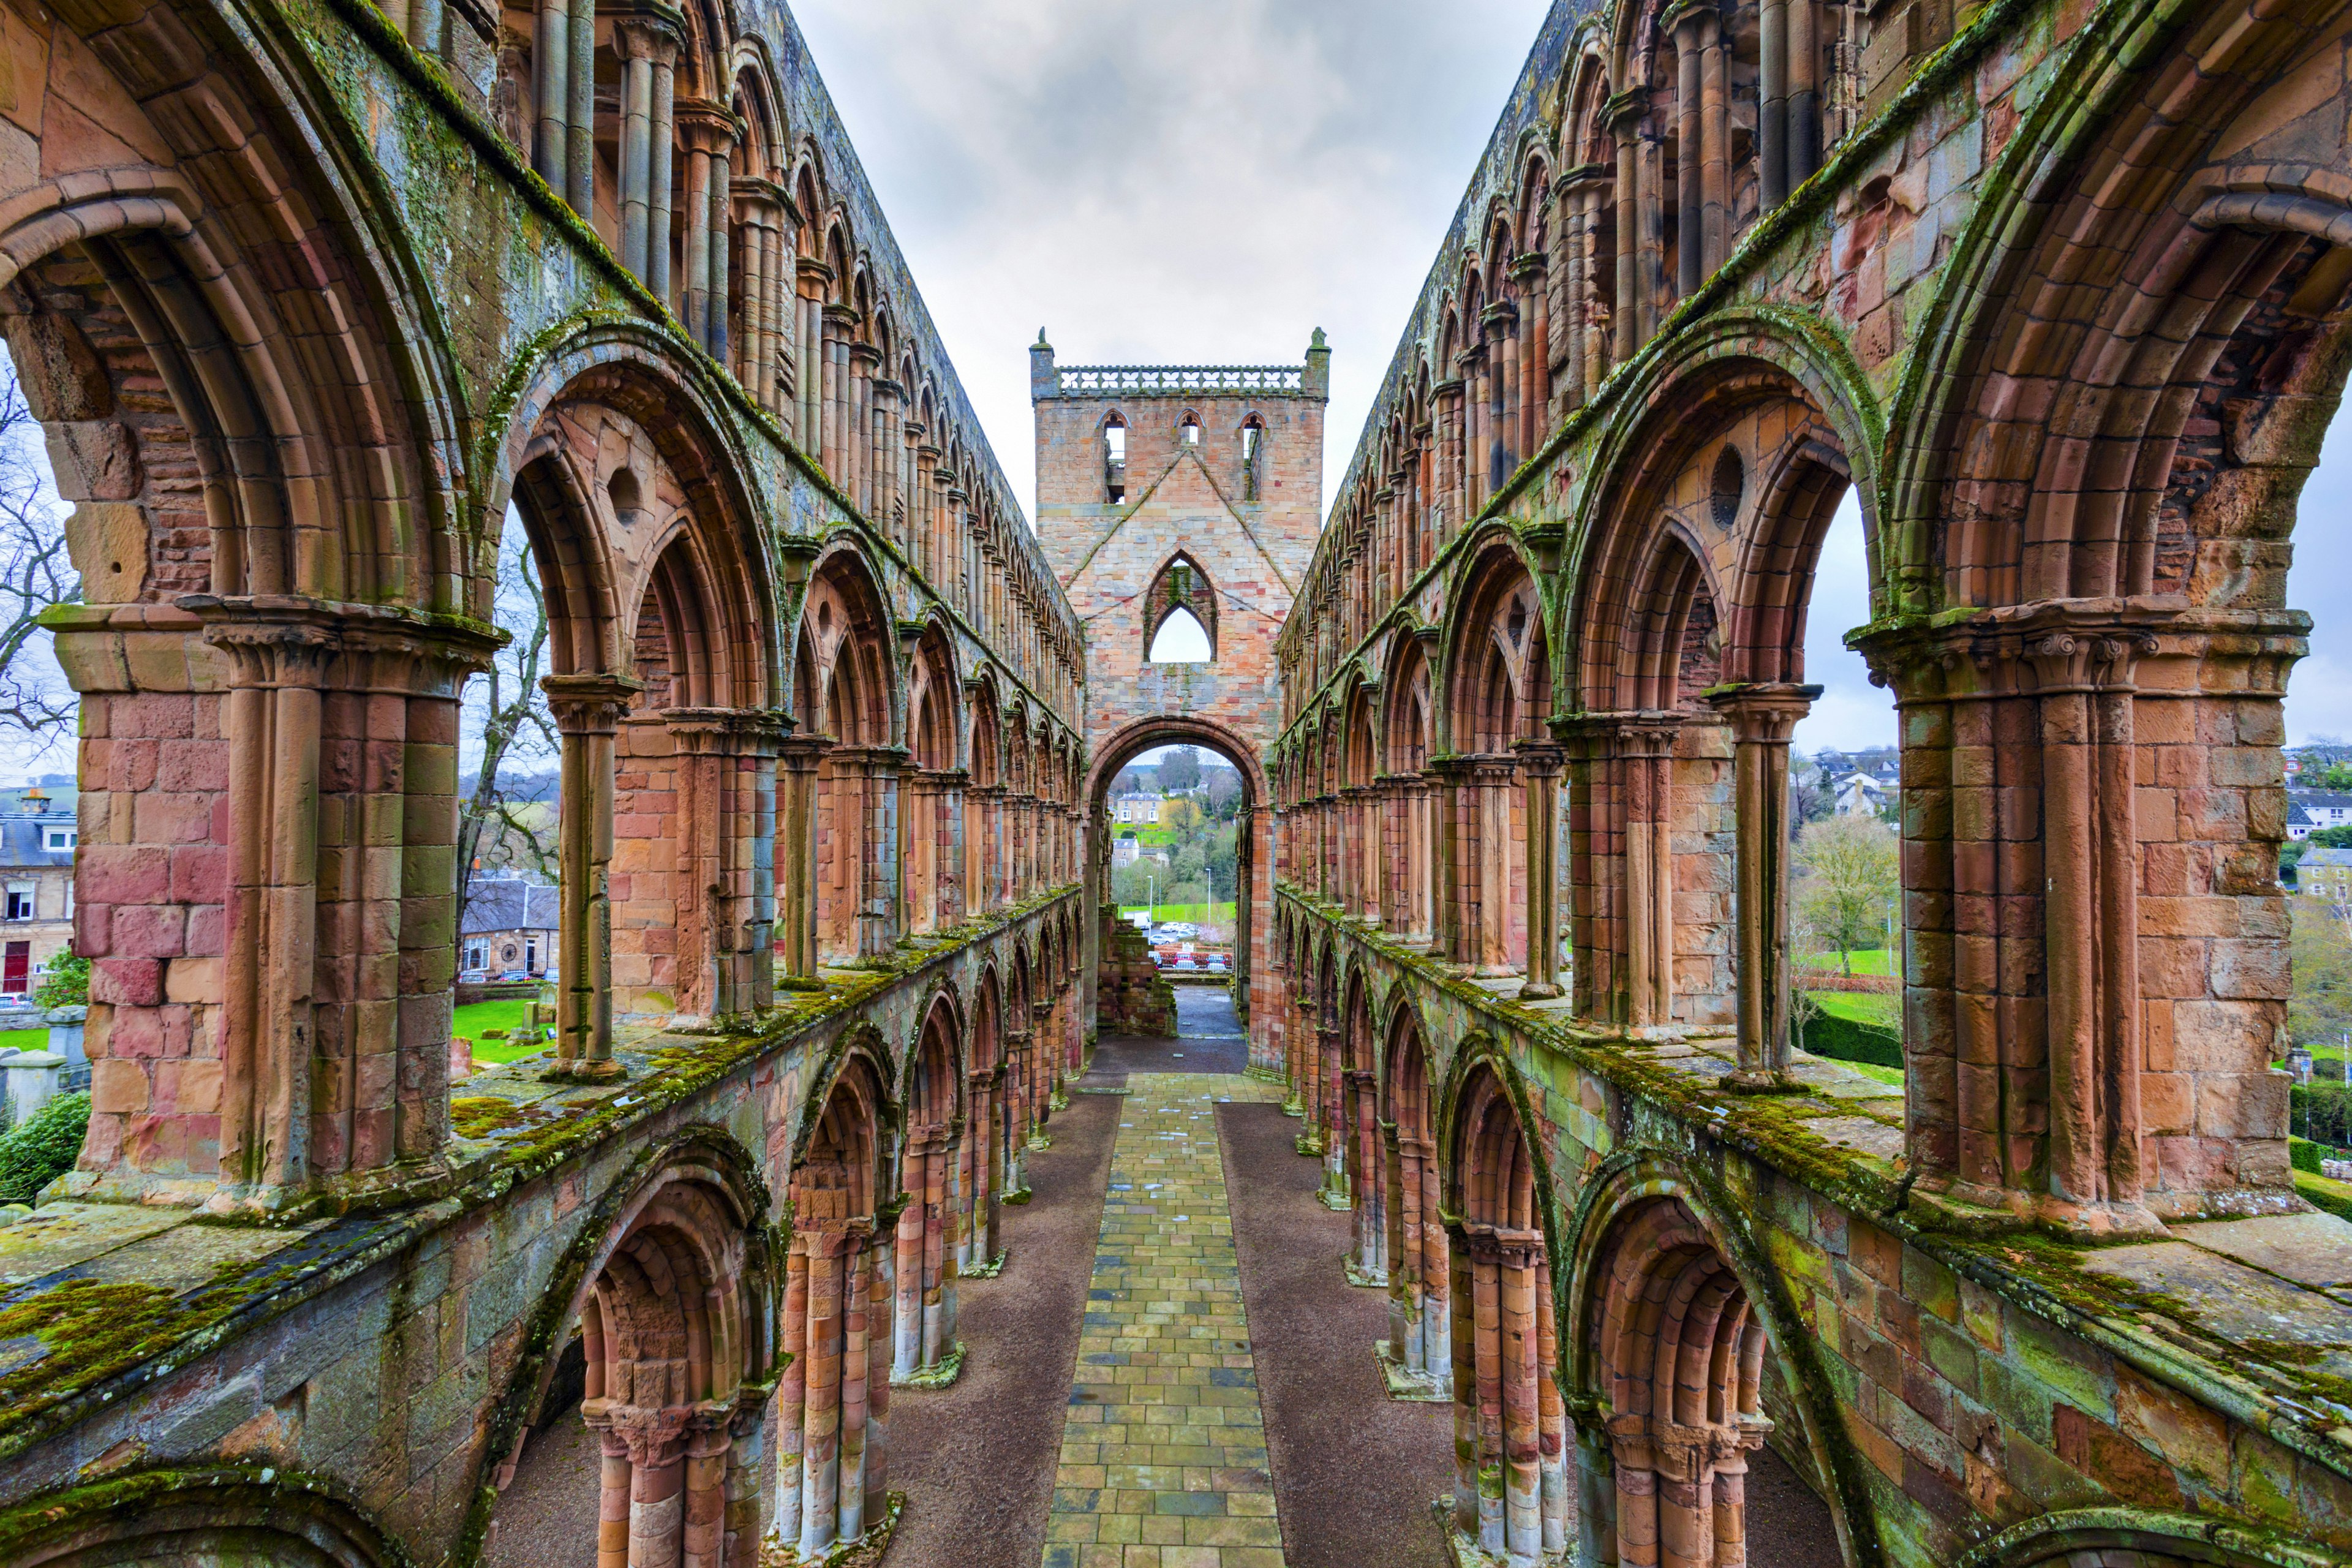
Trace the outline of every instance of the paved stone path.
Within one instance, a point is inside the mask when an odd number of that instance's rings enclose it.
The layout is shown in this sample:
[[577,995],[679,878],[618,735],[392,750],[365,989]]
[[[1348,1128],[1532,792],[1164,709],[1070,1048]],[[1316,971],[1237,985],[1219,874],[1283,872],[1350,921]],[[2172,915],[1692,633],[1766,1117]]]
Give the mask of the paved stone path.
[[1271,1100],[1279,1090],[1234,1075],[1133,1073],[1121,1118],[1069,1400],[1043,1558],[1045,1568],[1282,1568],[1281,1534],[1233,1239],[1215,1108],[1218,1101]]

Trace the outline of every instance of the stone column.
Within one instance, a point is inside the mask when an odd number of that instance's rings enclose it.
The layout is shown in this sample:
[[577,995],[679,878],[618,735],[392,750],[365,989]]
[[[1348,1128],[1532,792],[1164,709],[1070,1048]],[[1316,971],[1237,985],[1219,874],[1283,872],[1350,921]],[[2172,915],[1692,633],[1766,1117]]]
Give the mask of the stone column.
[[1617,150],[1613,362],[1625,363],[1647,339],[1654,306],[1644,299],[1645,277],[1640,252],[1648,234],[1643,216],[1645,205],[1643,182],[1647,171],[1642,154],[1642,110],[1637,92],[1629,90],[1612,101],[1604,111],[1610,119]]
[[621,260],[659,299],[668,304],[673,73],[679,39],[670,23],[647,14],[633,16],[615,26],[615,40],[624,59],[623,119],[620,163]]
[[533,97],[535,115],[532,159],[533,169],[559,197],[568,193],[567,163],[569,138],[566,119],[570,100],[570,10],[568,0],[540,0],[535,11],[533,50]]
[[1558,787],[1563,759],[1561,749],[1549,741],[1518,742],[1515,748],[1519,759],[1518,773],[1525,785],[1525,812],[1527,944],[1526,982],[1519,994],[1523,999],[1554,999],[1562,994],[1558,982],[1559,924],[1558,869]]
[[1550,429],[1551,366],[1550,349],[1551,330],[1550,292],[1548,281],[1548,257],[1540,249],[1521,255],[1510,267],[1510,276],[1525,303],[1521,311],[1517,395],[1518,414],[1515,427],[1514,463],[1522,462],[1537,453]]
[[[826,448],[824,396],[828,374],[825,335],[825,291],[832,279],[831,266],[814,257],[795,256],[793,267],[797,292],[793,302],[796,342],[794,368],[796,404],[794,437],[802,450],[823,464]],[[803,215],[804,221],[814,221],[814,215]]]
[[1787,147],[1789,189],[1792,192],[1819,169],[1822,153],[1822,120],[1817,0],[1786,0],[1788,22],[1787,39],[1788,95]]
[[783,849],[780,921],[787,974],[801,980],[814,979],[819,968],[815,846],[819,768],[834,743],[824,737],[790,735],[777,742],[779,838]]
[[730,321],[733,304],[730,277],[731,236],[730,227],[734,207],[731,156],[737,141],[738,123],[730,112],[711,135],[705,224],[709,233],[708,263],[703,280],[708,299],[705,345],[714,359],[722,364],[730,363],[732,356]]
[[1728,1086],[1750,1090],[1794,1087],[1790,1068],[1788,864],[1791,836],[1789,816],[1789,745],[1793,729],[1822,690],[1819,686],[1758,684],[1717,689],[1708,699],[1729,720],[1734,732],[1737,843],[1738,1026],[1738,1069],[1726,1079]]
[[685,219],[684,277],[677,310],[689,340],[707,349],[709,342],[708,279],[713,237],[710,196],[714,112],[699,106],[689,106],[680,124],[680,154],[686,172],[684,200]]
[[593,226],[595,159],[593,137],[594,108],[595,0],[570,0],[565,38],[569,50],[569,65],[563,74],[568,100],[563,130],[565,143],[563,194],[575,213]]
[[1718,10],[1710,5],[1701,12],[1701,119],[1698,153],[1702,199],[1701,228],[1703,277],[1713,277],[1727,259],[1730,239],[1730,95],[1727,79],[1728,52]]
[[604,674],[543,677],[548,706],[564,740],[561,781],[561,906],[558,1072],[590,1079],[615,1078],[624,1070],[612,1058],[611,929],[608,879],[613,852],[615,738],[618,725],[643,683],[631,678]]
[[1676,69],[1675,110],[1678,152],[1675,184],[1678,208],[1676,297],[1681,299],[1696,294],[1705,276],[1703,244],[1704,211],[1701,142],[1704,19],[1696,5],[1679,6],[1672,13]]
[[1785,200],[1791,188],[1788,148],[1789,0],[1759,0],[1759,104],[1757,139],[1759,153],[1759,196],[1760,212],[1768,213]]
[[308,956],[315,941],[320,690],[330,641],[323,627],[209,627],[205,640],[223,649],[232,668],[222,715],[228,735],[229,837],[219,1131],[219,1183],[213,1206],[251,1204],[268,1206],[307,1184],[303,1124],[310,1096],[309,1049],[313,985]]

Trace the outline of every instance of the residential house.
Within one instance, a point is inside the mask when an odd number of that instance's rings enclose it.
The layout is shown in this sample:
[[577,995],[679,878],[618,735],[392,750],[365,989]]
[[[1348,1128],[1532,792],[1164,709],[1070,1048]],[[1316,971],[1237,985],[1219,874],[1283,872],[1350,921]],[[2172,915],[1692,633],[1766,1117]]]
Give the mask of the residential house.
[[1113,821],[1120,825],[1157,825],[1161,797],[1158,795],[1139,792],[1112,795],[1109,801]]
[[2323,847],[2305,850],[2296,868],[2297,891],[2306,896],[2327,899],[2337,903],[2352,904],[2352,849]]
[[73,929],[73,868],[78,837],[77,794],[68,782],[62,786],[48,784],[0,789],[0,997],[23,997],[36,988],[50,963],[68,951]]
[[555,962],[560,901],[559,889],[530,880],[517,872],[478,874],[469,880],[467,905],[461,927],[461,972],[499,973],[519,970],[535,978],[543,977]]
[[2352,793],[2315,790],[2289,789],[2288,795],[2289,808],[2301,807],[2310,825],[2308,831],[2352,824]]

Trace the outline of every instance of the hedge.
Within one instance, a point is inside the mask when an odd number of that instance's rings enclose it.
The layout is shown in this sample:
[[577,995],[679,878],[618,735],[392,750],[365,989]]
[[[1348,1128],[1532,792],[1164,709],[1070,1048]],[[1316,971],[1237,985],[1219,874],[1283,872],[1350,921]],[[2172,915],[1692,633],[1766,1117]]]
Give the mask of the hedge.
[[2352,1089],[2342,1083],[2315,1082],[2291,1087],[2291,1126],[2314,1142],[2341,1148],[2352,1145]]
[[1801,1047],[1814,1055],[1838,1060],[1861,1062],[1902,1070],[1906,1066],[1899,1032],[1825,1013],[1818,1013],[1802,1025]]
[[90,1096],[87,1093],[59,1095],[47,1101],[21,1126],[0,1139],[0,1203],[32,1204],[48,1182],[72,1169],[81,1151],[89,1116]]

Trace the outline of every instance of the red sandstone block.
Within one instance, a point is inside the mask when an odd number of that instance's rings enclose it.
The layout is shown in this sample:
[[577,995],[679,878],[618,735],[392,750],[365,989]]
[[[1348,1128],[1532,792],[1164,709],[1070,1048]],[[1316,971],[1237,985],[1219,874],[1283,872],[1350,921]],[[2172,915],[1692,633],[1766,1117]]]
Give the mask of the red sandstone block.
[[212,957],[224,952],[226,913],[224,905],[207,904],[189,909],[184,956],[192,957]]
[[143,1113],[150,1102],[150,1091],[146,1068],[138,1061],[106,1058],[92,1061],[91,1092],[93,1112],[118,1115]]
[[227,747],[217,741],[189,740],[164,742],[157,747],[155,784],[160,789],[181,793],[213,792],[227,788]]
[[169,897],[170,861],[166,854],[131,846],[100,845],[84,847],[78,857],[76,874],[79,897],[112,905],[139,905],[163,902]]
[[162,963],[152,958],[110,957],[94,962],[90,987],[91,1002],[137,1007],[153,1006],[163,1001]]
[[95,958],[110,953],[112,905],[84,901],[78,904],[75,912],[75,950],[81,957]]
[[162,904],[124,907],[116,910],[111,925],[111,955],[123,958],[168,958],[179,956],[184,950],[185,912],[179,905]]
[[195,735],[195,702],[188,694],[145,693],[115,697],[110,704],[111,732],[120,735],[134,735],[154,740],[185,740]]
[[2053,1442],[2060,1458],[2082,1474],[2097,1477],[2106,1490],[2120,1500],[2148,1506],[2179,1507],[2184,1500],[2172,1468],[2132,1438],[2067,1404],[2056,1403],[2053,1409]]
[[226,900],[228,881],[227,848],[216,844],[175,847],[169,851],[169,897],[175,901],[217,903]]

